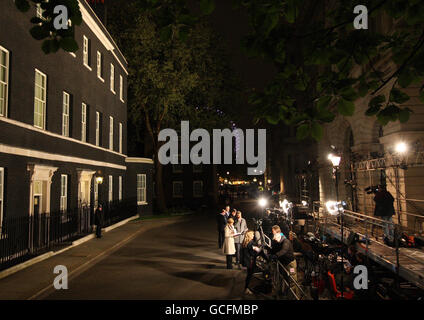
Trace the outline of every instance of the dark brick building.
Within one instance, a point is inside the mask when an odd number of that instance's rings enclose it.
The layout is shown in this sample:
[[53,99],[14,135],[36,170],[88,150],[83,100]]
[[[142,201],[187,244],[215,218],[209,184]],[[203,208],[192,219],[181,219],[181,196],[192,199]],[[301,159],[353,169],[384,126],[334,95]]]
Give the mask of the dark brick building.
[[75,36],[80,48],[76,54],[60,51],[54,54],[45,55],[41,49],[41,43],[33,39],[29,33],[31,27],[30,18],[39,10],[35,7],[25,14],[16,9],[14,0],[1,0],[0,5],[0,224],[5,218],[46,213],[81,207],[94,207],[99,203],[129,199],[136,201],[140,212],[149,213],[152,209],[152,177],[153,163],[151,159],[127,157],[127,62],[112,38],[85,0],[79,1],[83,19],[82,25],[75,28]]

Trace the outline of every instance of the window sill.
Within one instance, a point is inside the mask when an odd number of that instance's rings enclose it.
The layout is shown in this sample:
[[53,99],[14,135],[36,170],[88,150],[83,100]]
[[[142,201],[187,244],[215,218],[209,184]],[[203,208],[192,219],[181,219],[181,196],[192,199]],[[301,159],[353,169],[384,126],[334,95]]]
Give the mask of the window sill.
[[104,83],[106,81],[104,79],[98,76],[97,77],[100,81]]
[[90,71],[92,71],[92,68],[88,65],[84,63],[84,66]]
[[146,202],[139,202],[138,200],[137,205],[148,205],[148,203]]

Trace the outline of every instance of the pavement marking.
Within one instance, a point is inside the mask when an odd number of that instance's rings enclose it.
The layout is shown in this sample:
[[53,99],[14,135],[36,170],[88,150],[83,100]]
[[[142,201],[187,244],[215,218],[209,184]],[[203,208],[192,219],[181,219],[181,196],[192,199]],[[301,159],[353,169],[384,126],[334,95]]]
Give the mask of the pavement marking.
[[[85,271],[90,267],[90,264],[94,265],[95,263],[100,261],[100,260],[105,258],[125,244],[133,239],[145,230],[142,228],[130,236],[119,242],[110,248],[104,251],[98,255],[91,259],[72,271],[68,275],[68,282],[73,278]],[[41,299],[46,296],[52,292],[57,290],[53,288],[53,282],[52,284],[40,290],[36,293],[30,297],[25,300],[30,300]]]

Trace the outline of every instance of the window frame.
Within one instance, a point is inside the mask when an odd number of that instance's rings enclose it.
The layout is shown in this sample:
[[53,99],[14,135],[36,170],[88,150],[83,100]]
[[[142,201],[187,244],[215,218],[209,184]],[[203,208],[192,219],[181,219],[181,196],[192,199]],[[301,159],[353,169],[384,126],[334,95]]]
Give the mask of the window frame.
[[110,89],[112,93],[116,95],[115,86],[115,67],[111,62],[110,67]]
[[97,78],[103,82],[104,82],[103,73],[103,56],[101,52],[99,51],[97,51]]
[[120,101],[123,103],[125,103],[124,98],[124,94],[123,81],[123,77],[122,75],[118,76],[120,77],[120,93],[119,91],[120,97]]
[[95,144],[96,146],[100,146],[100,128],[101,124],[100,113],[99,111],[96,111],[96,119],[95,138]]
[[0,63],[0,68],[4,67],[6,70],[5,82],[0,79],[0,84],[5,86],[4,106],[3,115],[0,110],[0,116],[7,117],[8,115],[8,100],[9,90],[10,64],[10,51],[5,48],[1,46],[0,47],[0,52],[2,52],[6,54],[6,65],[4,66],[3,67]]
[[109,116],[109,150],[113,151],[114,145],[114,118],[111,116]]
[[[60,212],[62,212],[62,213],[67,211],[68,199],[68,175],[66,174],[61,174],[61,178],[60,197]],[[65,191],[65,196],[64,193],[64,189]]]
[[122,122],[119,122],[119,148],[118,152],[122,154],[123,150],[123,127]]
[[112,202],[113,200],[113,177],[114,176],[110,175],[108,177],[108,202]]
[[81,108],[81,141],[83,142],[87,142],[87,104],[83,102],[82,101]]
[[[70,94],[65,91],[63,91],[62,106],[62,136],[69,137],[70,137],[70,107],[71,99]],[[67,113],[65,113],[65,105],[66,107],[65,101],[65,97],[67,97]]]
[[[177,181],[173,181],[173,183],[172,194],[173,198],[183,198],[184,192],[184,188],[183,190],[184,186],[183,181],[179,180]],[[175,192],[175,187],[177,184],[181,184],[181,195],[177,195]]]
[[[143,205],[147,204],[147,175],[145,174],[140,174],[142,173],[136,175],[136,191],[137,201],[137,205]],[[144,187],[143,184],[143,180],[144,182]],[[140,185],[139,183],[140,181]]]
[[91,72],[92,70],[92,69],[90,65],[90,43],[89,38],[84,35],[83,36],[83,65],[89,69]]
[[[196,198],[200,198],[204,197],[203,182],[202,180],[197,180],[193,181],[193,197]],[[197,184],[200,183],[201,185],[201,190],[202,190],[201,194],[197,194],[195,193],[196,187],[195,189],[195,184]]]
[[[34,127],[44,130],[46,130],[46,119],[47,99],[47,79],[48,79],[46,74],[37,69],[35,69],[34,88]],[[37,74],[41,76],[41,78],[44,78],[45,86],[44,88],[40,87],[44,92],[44,100],[42,100],[36,96],[36,90],[37,82],[36,84]],[[35,116],[36,114],[35,109],[36,105],[36,101],[38,101],[42,104],[43,108],[42,117],[42,122],[43,122],[41,127],[35,123],[36,121]]]

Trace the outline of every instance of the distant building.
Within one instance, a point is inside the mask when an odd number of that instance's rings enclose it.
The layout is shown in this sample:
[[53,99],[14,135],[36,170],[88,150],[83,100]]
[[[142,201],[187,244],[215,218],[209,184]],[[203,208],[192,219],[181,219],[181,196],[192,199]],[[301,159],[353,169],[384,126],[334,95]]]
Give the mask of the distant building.
[[108,32],[85,0],[80,0],[83,23],[75,29],[75,37],[80,48],[76,54],[60,51],[54,54],[45,55],[41,49],[41,42],[34,40],[28,32],[32,25],[29,20],[35,13],[40,14],[40,9],[35,7],[26,13],[21,13],[12,1],[0,1],[0,227],[5,219],[67,210],[75,208],[95,208],[97,204],[130,200],[137,204],[139,212],[146,214],[152,212],[152,183],[153,163],[152,159],[127,157],[127,62]]

